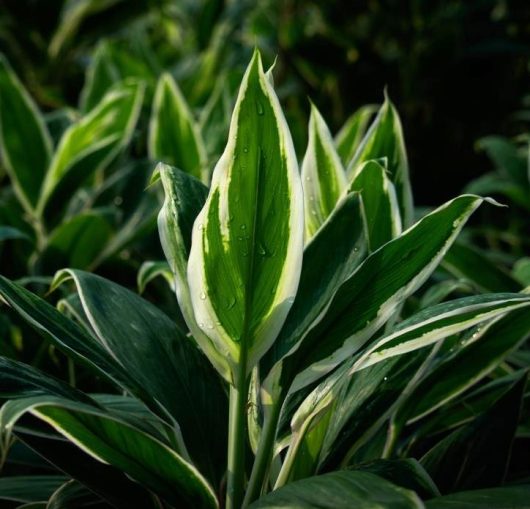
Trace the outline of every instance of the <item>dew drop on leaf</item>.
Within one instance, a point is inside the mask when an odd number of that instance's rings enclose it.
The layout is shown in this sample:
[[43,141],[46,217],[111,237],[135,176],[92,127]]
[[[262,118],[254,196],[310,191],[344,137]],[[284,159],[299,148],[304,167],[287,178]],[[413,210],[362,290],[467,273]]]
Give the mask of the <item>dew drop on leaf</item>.
[[205,292],[201,292],[200,297],[201,300],[205,300],[206,298],[206,294]]
[[257,107],[257,111],[258,115],[264,115],[264,110],[262,104],[259,102],[256,103]]

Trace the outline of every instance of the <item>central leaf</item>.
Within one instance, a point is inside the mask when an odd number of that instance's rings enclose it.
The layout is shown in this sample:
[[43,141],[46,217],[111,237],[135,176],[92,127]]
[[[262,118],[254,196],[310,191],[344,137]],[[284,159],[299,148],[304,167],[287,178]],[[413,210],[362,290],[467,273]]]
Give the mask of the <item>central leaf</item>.
[[233,382],[239,365],[247,374],[274,341],[292,304],[297,289],[302,262],[304,225],[302,188],[290,132],[271,84],[264,72],[259,53],[255,52],[242,83],[231,123],[228,144],[213,173],[212,184],[206,204],[195,221],[188,267],[188,276],[192,302],[198,325],[213,342],[221,355],[227,358],[231,366]]

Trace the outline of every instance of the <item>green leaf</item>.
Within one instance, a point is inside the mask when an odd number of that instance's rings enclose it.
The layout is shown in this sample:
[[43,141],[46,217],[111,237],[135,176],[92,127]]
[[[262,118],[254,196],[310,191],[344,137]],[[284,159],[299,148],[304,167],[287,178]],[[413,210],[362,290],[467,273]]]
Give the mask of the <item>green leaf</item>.
[[401,123],[398,113],[385,93],[385,100],[375,119],[348,165],[347,172],[351,182],[358,173],[361,163],[369,160],[386,158],[389,177],[395,186],[400,211],[404,227],[409,227],[413,221],[413,208],[412,193],[409,176],[409,170]]
[[339,155],[344,165],[346,165],[350,162],[354,155],[365,134],[369,121],[377,110],[377,105],[364,105],[354,112],[347,120],[335,137],[335,141]]
[[309,123],[309,137],[307,149],[302,164],[301,171],[304,194],[305,224],[305,231],[306,241],[312,238],[334,209],[340,196],[346,188],[346,177],[343,166],[337,153],[328,127],[315,105],[311,102],[311,113]]
[[387,176],[385,168],[376,161],[369,161],[361,165],[350,187],[350,191],[358,191],[361,195],[367,232],[367,238],[370,251],[375,251],[384,244],[401,234],[401,219],[394,185]]
[[107,509],[113,507],[104,503],[89,490],[78,482],[73,480],[66,483],[53,493],[48,502],[46,509],[81,509],[85,508],[96,509]]
[[135,393],[142,393],[143,390],[119,363],[105,350],[103,346],[84,329],[78,326],[45,301],[19,285],[0,275],[0,298],[12,307],[35,329],[71,358],[86,366],[103,378],[120,387]]
[[508,139],[498,136],[490,136],[479,139],[476,144],[479,149],[485,151],[488,156],[492,161],[499,172],[510,179],[511,181],[528,188],[528,162],[526,157],[518,152],[517,145]]
[[459,242],[454,244],[447,253],[442,263],[444,268],[457,277],[464,278],[472,283],[475,287],[481,291],[494,292],[513,292],[521,290],[521,286],[507,271],[503,271],[499,266],[491,261],[482,253],[475,248]]
[[52,475],[34,475],[30,476],[22,476],[0,477],[0,500],[9,500],[17,502],[36,502],[46,500],[53,494],[53,492],[67,480],[66,476]]
[[159,201],[156,195],[150,192],[146,192],[143,196],[140,197],[136,208],[100,251],[89,268],[93,269],[105,261],[120,253],[133,244],[138,240],[152,232],[156,229],[156,218]]
[[28,235],[22,231],[16,228],[8,226],[0,226],[0,242],[7,240],[20,239],[26,240],[30,240]]
[[42,116],[37,107],[11,68],[4,56],[0,54],[0,151],[3,165],[9,175],[18,198],[26,210],[31,213],[36,206],[39,196],[42,182],[48,168],[52,151],[52,143]]
[[81,213],[60,224],[50,235],[43,251],[39,256],[40,271],[49,274],[65,266],[82,269],[89,268],[112,236],[113,230],[108,220],[102,212],[94,210]]
[[[359,196],[355,193],[348,193],[339,202],[336,208],[310,242],[305,246],[300,281],[296,298],[278,337],[269,351],[264,357],[262,365],[264,369],[263,374],[267,374],[275,364],[296,348],[313,324],[319,320],[342,283],[346,280],[362,261],[366,250]],[[330,245],[335,248],[330,250]]]
[[71,192],[71,188],[107,166],[129,142],[140,111],[143,94],[143,86],[137,83],[129,83],[120,85],[108,92],[97,106],[89,113],[71,126],[64,134],[58,146],[44,181],[37,209],[41,215],[52,195],[62,192]]
[[[126,289],[101,277],[82,271],[66,269],[57,273],[53,287],[71,278],[76,285],[86,315],[100,342],[149,396],[148,404],[164,419],[170,414],[178,424],[186,447],[192,459],[209,478],[218,482],[223,473],[227,412],[227,404],[225,392],[216,374],[190,340],[183,336],[176,325],[161,311],[152,304]],[[210,426],[213,421],[218,422],[214,429]]]
[[437,444],[421,459],[421,463],[434,480],[442,493],[448,493],[460,490],[493,487],[503,483],[506,475],[513,440],[519,419],[522,399],[527,376],[524,372],[503,396],[483,415],[453,432]]
[[530,485],[516,485],[489,489],[461,492],[448,495],[427,501],[425,505],[426,509],[530,509]]
[[390,460],[381,459],[355,466],[351,470],[369,472],[379,476],[401,487],[414,491],[422,498],[431,498],[436,496],[440,496],[440,492],[428,474],[418,461],[412,458]]
[[54,378],[26,364],[13,360],[2,357],[0,357],[0,397],[6,399],[11,399],[23,397],[28,397],[44,395],[53,395],[88,403],[93,402],[89,397],[60,380]]
[[170,287],[173,288],[174,284],[174,277],[168,263],[164,261],[146,261],[141,266],[137,276],[137,285],[139,293],[142,294],[145,290],[148,283],[160,276],[164,278]]
[[155,506],[152,495],[144,488],[126,476],[123,472],[112,466],[104,464],[88,455],[71,442],[66,440],[59,434],[53,435],[43,433],[41,422],[33,418],[40,425],[36,433],[26,427],[29,425],[25,415],[25,429],[17,428],[15,433],[20,443],[24,443],[57,468],[85,486],[117,509],[129,509],[133,507],[141,507],[147,509],[159,509],[159,505]]
[[97,46],[92,55],[92,59],[87,68],[85,83],[80,96],[80,108],[82,112],[87,112],[94,108],[112,86],[112,85],[120,80],[120,75],[112,60],[108,41],[104,41]]
[[250,509],[303,509],[352,509],[372,509],[376,507],[382,507],[396,509],[421,509],[425,506],[414,492],[398,487],[375,475],[365,472],[339,471],[305,479],[291,483],[286,486],[267,495],[256,502],[250,505]]
[[522,294],[485,294],[476,296],[462,298],[436,305],[421,311],[398,325],[393,332],[379,339],[361,355],[352,368],[351,373],[381,361],[386,358],[402,355],[418,348],[422,348],[434,342],[460,332],[475,325],[498,317],[516,309],[530,305],[530,296]]
[[[127,475],[166,499],[169,503],[200,508],[217,508],[217,502],[213,491],[198,471],[173,450],[155,438],[123,421],[88,406],[64,400],[49,398],[34,398],[29,401],[20,400],[4,404],[4,409],[14,403],[26,403],[25,412],[30,412],[38,418],[44,421],[87,453],[101,462],[110,464],[124,471]],[[17,412],[7,426],[12,426],[21,413]]]
[[216,348],[208,337],[198,326],[193,310],[187,276],[189,251],[190,253],[193,224],[205,202],[208,191],[205,185],[190,175],[168,165],[158,164],[153,178],[160,177],[165,193],[165,200],[158,217],[158,228],[162,246],[175,280],[176,293],[180,308],[187,325],[195,339],[217,370],[226,381],[230,380],[230,370],[227,360],[217,352]]
[[175,81],[169,74],[165,73],[160,77],[155,94],[149,129],[149,155],[151,159],[159,161],[175,166],[199,179],[207,182],[209,177],[206,165],[206,153],[204,145],[199,129],[187,104]]
[[484,377],[499,365],[506,356],[524,342],[530,335],[530,315],[525,308],[510,314],[488,327],[484,333],[474,332],[480,337],[475,341],[471,342],[433,369],[418,385],[407,400],[401,407],[396,417],[396,422],[414,421],[437,408],[444,403],[456,397]]
[[291,390],[296,390],[321,377],[361,348],[393,315],[402,302],[425,282],[436,267],[474,210],[482,203],[483,199],[470,195],[463,195],[447,203],[426,216],[401,235],[370,255],[336,293],[325,315],[305,337],[295,354],[297,367],[294,371],[300,373]]
[[273,343],[281,328],[294,299],[301,271],[303,247],[303,199],[301,183],[291,137],[277,98],[264,72],[259,54],[255,52],[243,79],[231,124],[228,144],[214,171],[211,189],[206,203],[195,223],[188,267],[188,278],[192,303],[198,325],[212,341],[220,354],[226,357],[232,369],[232,382],[241,376],[247,377],[258,361]]

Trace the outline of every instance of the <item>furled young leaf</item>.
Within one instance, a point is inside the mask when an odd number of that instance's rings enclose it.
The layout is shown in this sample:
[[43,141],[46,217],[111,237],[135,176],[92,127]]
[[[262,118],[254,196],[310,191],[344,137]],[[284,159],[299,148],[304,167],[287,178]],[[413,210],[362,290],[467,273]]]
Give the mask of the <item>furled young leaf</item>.
[[4,476],[0,478],[0,500],[8,500],[16,502],[36,502],[48,499],[58,487],[62,485],[67,479],[65,476],[53,475],[34,475],[32,476]]
[[[122,470],[132,478],[166,499],[169,503],[200,508],[217,508],[217,502],[215,496],[207,482],[194,467],[166,445],[155,438],[121,420],[88,406],[68,401],[44,397],[29,400],[22,400],[6,403],[3,408],[4,412],[9,414],[11,405],[25,403],[25,412],[29,412],[52,426],[56,431],[65,436],[88,454],[101,462],[110,464]],[[20,412],[14,412],[11,421],[6,422],[8,426],[13,426],[16,419],[20,417]]]
[[325,315],[304,339],[292,360],[297,366],[294,372],[300,373],[292,390],[302,387],[324,375],[359,349],[392,315],[403,301],[424,283],[438,264],[474,210],[482,203],[483,199],[470,195],[463,195],[447,203],[425,217],[401,235],[370,255],[336,293]]
[[313,509],[372,509],[376,507],[382,507],[396,509],[423,509],[423,504],[414,492],[398,487],[380,477],[366,472],[340,471],[313,477],[291,483],[284,487],[269,494],[250,505],[250,509],[292,509],[296,508]]
[[369,160],[386,158],[389,177],[395,186],[400,211],[404,227],[409,227],[413,221],[413,206],[408,163],[404,142],[402,128],[398,113],[386,94],[385,100],[375,119],[348,165],[347,171],[350,181],[354,179],[362,163]]
[[228,381],[230,380],[230,369],[227,359],[220,355],[210,339],[201,329],[198,325],[193,311],[189,286],[187,276],[189,251],[190,253],[193,224],[205,202],[208,191],[205,185],[190,175],[175,168],[161,163],[157,167],[155,174],[159,176],[165,192],[165,200],[158,217],[158,228],[162,246],[175,280],[176,295],[184,318],[194,338],[208,357],[219,373]]
[[301,170],[304,195],[305,219],[305,231],[306,241],[312,238],[334,209],[340,196],[346,187],[346,177],[343,166],[337,153],[328,127],[315,105],[311,103],[311,113],[309,123],[309,136],[307,149],[302,164]]
[[0,153],[3,165],[9,175],[18,198],[26,210],[30,212],[34,210],[38,202],[41,185],[47,171],[52,151],[52,142],[42,116],[37,107],[3,56],[0,54]]
[[453,432],[437,444],[421,459],[421,463],[435,481],[441,492],[445,494],[461,490],[487,488],[497,486],[503,483],[506,475],[512,444],[520,415],[521,403],[527,376],[524,372],[488,412]]
[[387,176],[385,168],[376,161],[366,161],[359,169],[351,185],[350,190],[359,192],[362,198],[363,207],[366,224],[368,244],[370,251],[374,251],[401,233],[401,219],[394,185]]
[[460,492],[429,500],[425,504],[426,509],[529,509],[530,505],[529,501],[530,485],[521,484],[521,485],[508,486],[489,489]]
[[377,110],[377,105],[365,105],[361,107],[350,116],[335,137],[335,142],[338,153],[344,165],[347,165],[353,157],[365,133],[369,121]]
[[410,395],[405,404],[401,406],[395,420],[399,423],[409,420],[413,421],[437,408],[441,405],[462,393],[497,367],[508,354],[524,342],[530,335],[530,315],[526,309],[521,309],[506,316],[489,327],[479,340],[472,342],[463,348],[440,364],[426,376]]
[[206,154],[204,144],[199,129],[187,104],[174,79],[168,74],[163,74],[159,80],[155,95],[149,129],[149,155],[151,159],[159,161],[175,166],[205,182],[209,180],[206,164]]
[[233,379],[249,375],[252,368],[272,344],[278,333],[292,304],[298,284],[302,262],[303,244],[303,195],[292,140],[277,98],[263,70],[259,53],[255,52],[243,79],[231,125],[228,144],[214,171],[211,190],[206,203],[195,223],[188,267],[188,277],[193,307],[198,324],[213,342],[219,353],[226,357],[231,366]]
[[137,83],[128,83],[120,85],[108,92],[97,106],[89,113],[71,126],[64,134],[55,153],[44,181],[38,205],[38,211],[42,214],[52,195],[61,191],[66,192],[65,187],[71,191],[72,186],[76,186],[97,171],[106,167],[129,142],[138,117],[143,95],[143,86]]
[[[99,341],[149,395],[151,408],[159,407],[158,413],[164,418],[166,413],[172,416],[179,425],[187,449],[192,459],[209,478],[216,482],[220,482],[226,453],[224,439],[226,433],[227,405],[225,392],[215,373],[201,353],[179,330],[169,318],[152,304],[126,289],[101,277],[83,271],[63,270],[56,275],[55,285],[72,278],[76,285],[87,317]],[[211,423],[215,419],[218,424],[212,430]]]

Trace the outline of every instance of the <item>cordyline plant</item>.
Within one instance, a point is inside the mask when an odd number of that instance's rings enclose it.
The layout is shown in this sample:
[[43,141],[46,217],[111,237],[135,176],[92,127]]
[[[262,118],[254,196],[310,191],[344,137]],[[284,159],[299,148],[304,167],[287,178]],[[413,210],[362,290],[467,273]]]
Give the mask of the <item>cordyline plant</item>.
[[[259,53],[255,52],[243,79],[232,118],[227,146],[213,172],[210,189],[192,176],[162,163],[155,171],[167,196],[159,216],[160,237],[170,266],[179,305],[189,331],[183,331],[159,309],[137,295],[99,276],[69,268],[57,273],[52,289],[73,281],[67,316],[15,283],[0,278],[0,296],[58,348],[116,387],[121,394],[87,394],[16,361],[1,358],[0,395],[7,399],[0,412],[3,459],[9,465],[13,443],[33,449],[61,473],[0,479],[0,496],[34,504],[30,507],[202,508],[281,507],[415,508],[476,507],[527,507],[528,487],[524,485],[469,491],[502,483],[526,379],[523,370],[473,388],[529,336],[528,296],[524,293],[482,294],[432,305],[401,319],[407,299],[425,283],[483,198],[469,194],[456,198],[414,223],[406,155],[398,116],[388,98],[344,168],[326,124],[313,105],[309,127],[309,144],[299,172],[289,130],[274,90],[270,73],[264,73]],[[493,422],[497,441],[505,437],[491,468],[476,462],[485,445],[472,440]],[[453,418],[435,413],[470,388]],[[430,445],[420,462],[405,457],[423,440]],[[454,478],[443,468],[466,456]],[[359,124],[351,121],[352,132],[342,138],[354,139]],[[421,423],[412,434],[403,430],[417,420]],[[160,128],[150,141],[154,146],[164,134]],[[445,431],[444,440],[432,441],[438,431]]]

